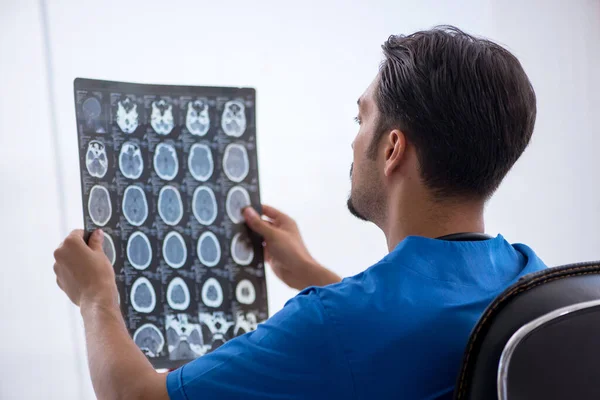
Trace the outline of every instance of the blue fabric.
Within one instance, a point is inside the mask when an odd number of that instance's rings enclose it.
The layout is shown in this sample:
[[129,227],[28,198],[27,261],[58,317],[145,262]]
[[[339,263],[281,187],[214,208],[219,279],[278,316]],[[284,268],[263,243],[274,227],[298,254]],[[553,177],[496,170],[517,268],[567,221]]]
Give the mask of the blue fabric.
[[215,351],[202,357],[169,374],[167,381],[169,395],[173,400],[237,399],[450,399],[469,334],[487,305],[504,289],[526,274],[544,269],[545,265],[528,246],[508,244],[502,236],[483,241],[461,242],[409,237],[379,262],[365,271],[334,285],[308,288],[289,301],[282,310],[252,332],[231,340]]

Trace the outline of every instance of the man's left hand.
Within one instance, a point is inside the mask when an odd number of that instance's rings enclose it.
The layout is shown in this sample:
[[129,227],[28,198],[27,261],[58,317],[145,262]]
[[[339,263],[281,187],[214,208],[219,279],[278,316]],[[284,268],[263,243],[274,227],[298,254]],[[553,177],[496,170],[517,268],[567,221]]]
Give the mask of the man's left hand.
[[85,243],[83,230],[74,230],[54,252],[55,263],[54,268],[58,285],[75,305],[82,306],[88,303],[101,303],[105,305],[117,305],[117,291],[114,272],[110,262],[104,253],[102,246],[104,238],[103,232],[99,229],[94,231],[89,240],[89,244]]

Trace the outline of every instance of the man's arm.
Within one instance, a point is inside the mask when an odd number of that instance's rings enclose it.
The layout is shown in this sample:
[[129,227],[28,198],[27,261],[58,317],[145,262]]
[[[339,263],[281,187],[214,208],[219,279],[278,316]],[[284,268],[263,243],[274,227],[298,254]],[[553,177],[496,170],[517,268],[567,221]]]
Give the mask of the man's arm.
[[88,247],[83,239],[83,231],[73,231],[55,252],[56,263],[54,267],[57,277],[57,283],[75,304],[79,305],[84,322],[89,367],[96,396],[100,399],[136,399],[165,400],[169,399],[166,386],[166,375],[157,373],[149,362],[130,337],[117,304],[117,291],[112,267],[102,250],[103,235],[101,231],[94,232],[90,238]]
[[81,312],[84,321],[89,367],[95,392],[99,399],[142,399],[159,400],[168,399],[166,384],[166,375],[157,373],[143,354],[129,336],[120,312],[118,308],[99,304],[92,304],[88,305],[82,305]]

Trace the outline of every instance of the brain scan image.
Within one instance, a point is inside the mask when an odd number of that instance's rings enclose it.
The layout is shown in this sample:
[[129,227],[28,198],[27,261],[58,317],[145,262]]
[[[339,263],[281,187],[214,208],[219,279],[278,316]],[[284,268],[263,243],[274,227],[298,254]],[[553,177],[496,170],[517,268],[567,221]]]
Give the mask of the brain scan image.
[[97,178],[101,178],[105,176],[107,172],[108,168],[108,160],[105,146],[101,141],[93,140],[89,142],[86,153],[86,168],[90,175]]
[[231,255],[234,261],[239,265],[245,266],[250,264],[254,257],[254,252],[251,240],[246,234],[241,233],[237,233],[233,238],[231,244]]
[[139,187],[135,185],[131,185],[126,188],[123,196],[122,205],[123,214],[129,223],[134,226],[141,226],[145,221],[148,215],[148,205],[144,191]]
[[116,121],[118,125],[122,132],[129,134],[133,133],[138,127],[139,123],[139,115],[137,109],[137,105],[129,98],[127,98],[122,101],[118,101],[117,104]]
[[121,148],[119,156],[119,167],[121,172],[126,178],[133,179],[138,179],[142,174],[144,166],[143,165],[143,160],[140,147],[135,142],[125,142]]
[[197,100],[192,102],[190,101],[187,106],[186,125],[191,134],[198,136],[204,136],[208,132],[210,125],[210,119],[208,111],[208,104],[201,100]]
[[175,310],[184,310],[188,308],[190,303],[190,293],[187,285],[183,279],[179,277],[174,277],[171,281],[168,286],[167,291],[167,301],[170,307]]
[[227,146],[224,152],[223,163],[223,169],[229,180],[238,183],[245,179],[249,171],[249,161],[247,152],[245,147],[239,144],[234,143]]
[[143,352],[147,357],[158,357],[164,348],[164,338],[160,330],[153,324],[148,323],[139,327],[135,332],[133,336],[133,339],[136,344]]
[[177,225],[181,220],[183,216],[183,206],[181,197],[179,192],[174,186],[167,185],[160,190],[158,198],[158,211],[161,218],[165,224],[172,226]]
[[197,244],[197,254],[199,259],[202,264],[208,267],[212,267],[216,266],[219,262],[221,257],[221,249],[219,241],[214,233],[209,231],[205,231],[199,238]]
[[190,149],[190,152],[188,158],[188,168],[194,179],[204,182],[211,177],[214,169],[214,164],[211,150],[207,145],[201,144],[193,144]]
[[250,205],[250,197],[247,191],[243,187],[239,186],[235,186],[229,190],[226,199],[226,211],[231,221],[237,224],[243,222],[244,220],[242,213],[243,208]]
[[117,301],[128,332],[156,369],[175,369],[214,350],[230,339],[255,331],[268,315],[263,252],[260,239],[245,226],[242,210],[250,205],[260,209],[260,187],[256,159],[256,112],[255,89],[245,87],[181,86],[105,81],[90,79],[76,79],[73,85],[80,175],[85,231],[105,230],[102,251],[115,273],[116,290],[111,301]]
[[214,193],[208,186],[200,186],[194,190],[192,201],[192,210],[194,215],[198,222],[204,225],[209,225],[213,223],[217,216],[218,212],[216,200]]
[[209,307],[216,308],[220,307],[223,302],[223,290],[218,280],[212,277],[207,279],[202,288],[201,295],[202,301],[205,305]]
[[161,100],[152,102],[151,123],[152,128],[160,135],[167,135],[171,132],[174,127],[174,122],[172,104],[170,104],[166,101],[161,99]]
[[210,346],[206,346],[203,339],[202,330],[199,324],[191,323],[187,314],[179,314],[175,315],[166,315],[167,342],[170,360],[187,360],[194,359],[206,353]]
[[110,235],[105,232],[104,233],[104,240],[102,246],[103,251],[113,266],[116,260],[116,251],[115,246],[113,240]]
[[100,101],[95,97],[89,97],[83,102],[82,106],[82,110],[83,116],[85,120],[86,128],[95,132],[96,133],[105,133],[105,129],[101,125],[98,119],[101,115],[102,109]]
[[242,136],[246,128],[245,105],[240,101],[234,100],[225,103],[224,110],[222,115],[221,124],[223,130],[228,136],[237,137]]
[[184,265],[187,259],[187,249],[185,241],[181,234],[175,231],[170,231],[165,237],[163,241],[163,245],[162,249],[163,257],[166,263],[172,268],[178,269]]
[[241,312],[238,312],[236,318],[234,329],[234,336],[239,336],[246,333],[256,330],[258,324],[257,322],[257,318],[255,314],[250,312],[245,314]]
[[159,143],[156,147],[154,157],[154,170],[161,179],[169,181],[175,178],[179,170],[179,165],[176,150],[172,145],[164,143]]
[[136,231],[129,237],[126,251],[128,260],[135,269],[142,270],[147,269],[152,260],[152,248],[148,238],[142,231]]
[[98,226],[104,226],[110,219],[112,215],[112,206],[108,190],[104,187],[100,185],[96,185],[92,187],[89,195],[88,204],[88,213],[94,224]]
[[213,351],[232,337],[234,322],[228,320],[223,312],[215,312],[213,313],[199,313],[199,321],[201,324],[204,340],[211,343],[210,347]]
[[144,313],[149,313],[153,311],[155,307],[156,303],[156,296],[155,291],[152,285],[148,279],[144,277],[139,277],[134,283],[131,289],[131,303],[133,307],[137,312]]
[[254,303],[256,299],[256,292],[254,286],[251,281],[247,279],[243,279],[237,284],[236,289],[236,298],[238,302],[245,305],[249,305]]

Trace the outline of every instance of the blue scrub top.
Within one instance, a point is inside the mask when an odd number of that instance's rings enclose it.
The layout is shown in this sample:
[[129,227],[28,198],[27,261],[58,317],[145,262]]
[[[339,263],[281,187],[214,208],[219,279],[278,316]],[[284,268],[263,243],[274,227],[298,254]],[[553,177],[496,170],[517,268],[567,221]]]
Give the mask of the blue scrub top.
[[412,236],[407,238],[379,262],[358,275],[329,286],[308,288],[287,302],[284,308],[252,332],[231,340],[213,352],[199,358],[168,375],[167,388],[172,400],[239,399],[450,399],[470,332],[488,304],[507,287],[524,275],[547,268],[529,247],[520,244],[510,245],[501,235],[488,240],[467,242],[438,240]]

